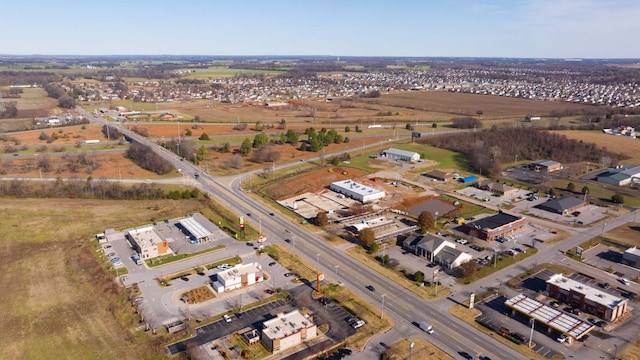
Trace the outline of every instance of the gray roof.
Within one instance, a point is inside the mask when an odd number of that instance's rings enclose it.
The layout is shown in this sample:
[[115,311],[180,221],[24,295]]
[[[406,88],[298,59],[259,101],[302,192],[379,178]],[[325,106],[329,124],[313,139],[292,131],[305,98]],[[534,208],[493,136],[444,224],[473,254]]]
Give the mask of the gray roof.
[[552,209],[559,212],[562,212],[568,209],[570,209],[580,205],[585,205],[584,201],[574,197],[566,196],[561,198],[551,199],[544,203],[540,205],[540,207]]
[[548,167],[559,164],[560,163],[552,160],[540,160],[533,163],[534,164],[546,167]]
[[404,150],[393,148],[389,148],[389,149],[384,152],[387,153],[396,154],[398,155],[408,157],[410,158],[419,153],[415,152]]

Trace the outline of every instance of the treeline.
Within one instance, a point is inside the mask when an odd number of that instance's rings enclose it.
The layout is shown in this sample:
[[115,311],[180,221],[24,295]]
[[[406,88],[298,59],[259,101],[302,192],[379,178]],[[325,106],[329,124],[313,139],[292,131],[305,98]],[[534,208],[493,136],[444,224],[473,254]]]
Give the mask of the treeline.
[[126,153],[126,156],[138,165],[144,169],[155,172],[156,174],[163,175],[168,173],[173,170],[172,164],[164,159],[158,154],[154,152],[149,146],[138,143],[134,141],[130,145]]
[[48,97],[50,97],[58,100],[58,106],[64,108],[68,108],[70,109],[75,107],[76,105],[75,99],[71,96],[67,94],[66,90],[59,85],[54,83],[49,83],[44,86],[44,88],[47,93]]
[[20,71],[0,71],[0,86],[7,86],[19,84],[20,85],[34,85],[32,84],[41,85],[56,81],[60,81],[62,77],[52,72],[36,71],[32,72]]
[[198,189],[173,190],[167,191],[154,184],[140,184],[128,185],[103,179],[95,180],[89,176],[86,180],[80,179],[72,179],[64,180],[60,178],[52,182],[48,181],[9,180],[0,182],[0,197],[33,198],[72,198],[95,199],[128,200],[187,199],[197,199],[203,197]]
[[605,160],[613,165],[626,158],[623,154],[610,153],[606,148],[601,148],[592,143],[569,139],[563,135],[551,133],[528,127],[520,128],[496,128],[480,131],[462,133],[430,138],[421,138],[417,142],[465,154],[469,159],[469,164],[472,170],[490,176],[499,174],[502,170],[502,164],[508,164],[514,162],[516,157],[521,160],[538,160],[547,159],[565,163],[583,162],[587,161],[600,162]]
[[8,101],[10,102],[3,102],[3,106],[0,106],[1,111],[0,112],[0,118],[14,118],[17,116],[18,112],[17,106],[17,102],[13,101]]

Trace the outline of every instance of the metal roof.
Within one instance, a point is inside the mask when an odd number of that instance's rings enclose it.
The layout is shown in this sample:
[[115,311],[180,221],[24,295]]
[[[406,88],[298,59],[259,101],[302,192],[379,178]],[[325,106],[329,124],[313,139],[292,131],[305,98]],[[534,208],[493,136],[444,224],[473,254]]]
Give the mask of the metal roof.
[[193,217],[190,217],[185,219],[180,219],[179,222],[186,230],[194,236],[199,239],[205,238],[214,235],[208,230]]
[[593,329],[593,325],[590,324],[538,301],[523,294],[518,295],[505,301],[506,306],[532,318],[562,333],[578,339]]

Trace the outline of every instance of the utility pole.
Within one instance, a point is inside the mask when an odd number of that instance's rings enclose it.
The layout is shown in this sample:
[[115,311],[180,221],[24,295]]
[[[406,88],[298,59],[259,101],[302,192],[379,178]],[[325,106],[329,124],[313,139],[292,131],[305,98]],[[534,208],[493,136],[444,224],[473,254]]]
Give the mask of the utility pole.
[[385,298],[387,294],[385,293],[386,294],[382,294],[381,297],[382,304],[381,309],[381,320],[383,319],[384,311]]

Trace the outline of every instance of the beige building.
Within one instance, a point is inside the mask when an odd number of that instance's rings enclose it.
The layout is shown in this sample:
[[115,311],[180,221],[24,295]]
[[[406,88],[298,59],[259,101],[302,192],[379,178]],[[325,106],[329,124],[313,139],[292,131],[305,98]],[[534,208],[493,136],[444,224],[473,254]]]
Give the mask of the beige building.
[[213,282],[213,287],[216,292],[221,293],[248,286],[255,284],[255,283],[264,281],[264,274],[259,263],[251,263],[249,264],[240,264],[228,270],[222,271],[217,273],[217,281]]
[[169,248],[168,243],[161,238],[155,231],[153,226],[149,224],[149,226],[138,228],[128,231],[126,235],[131,245],[140,255],[141,259],[148,259],[157,257],[169,253]]
[[304,341],[311,339],[317,336],[317,327],[309,317],[301,314],[298,310],[294,310],[288,313],[280,313],[273,319],[264,322],[262,330],[261,339],[265,346],[275,354],[283,351],[300,344]]

